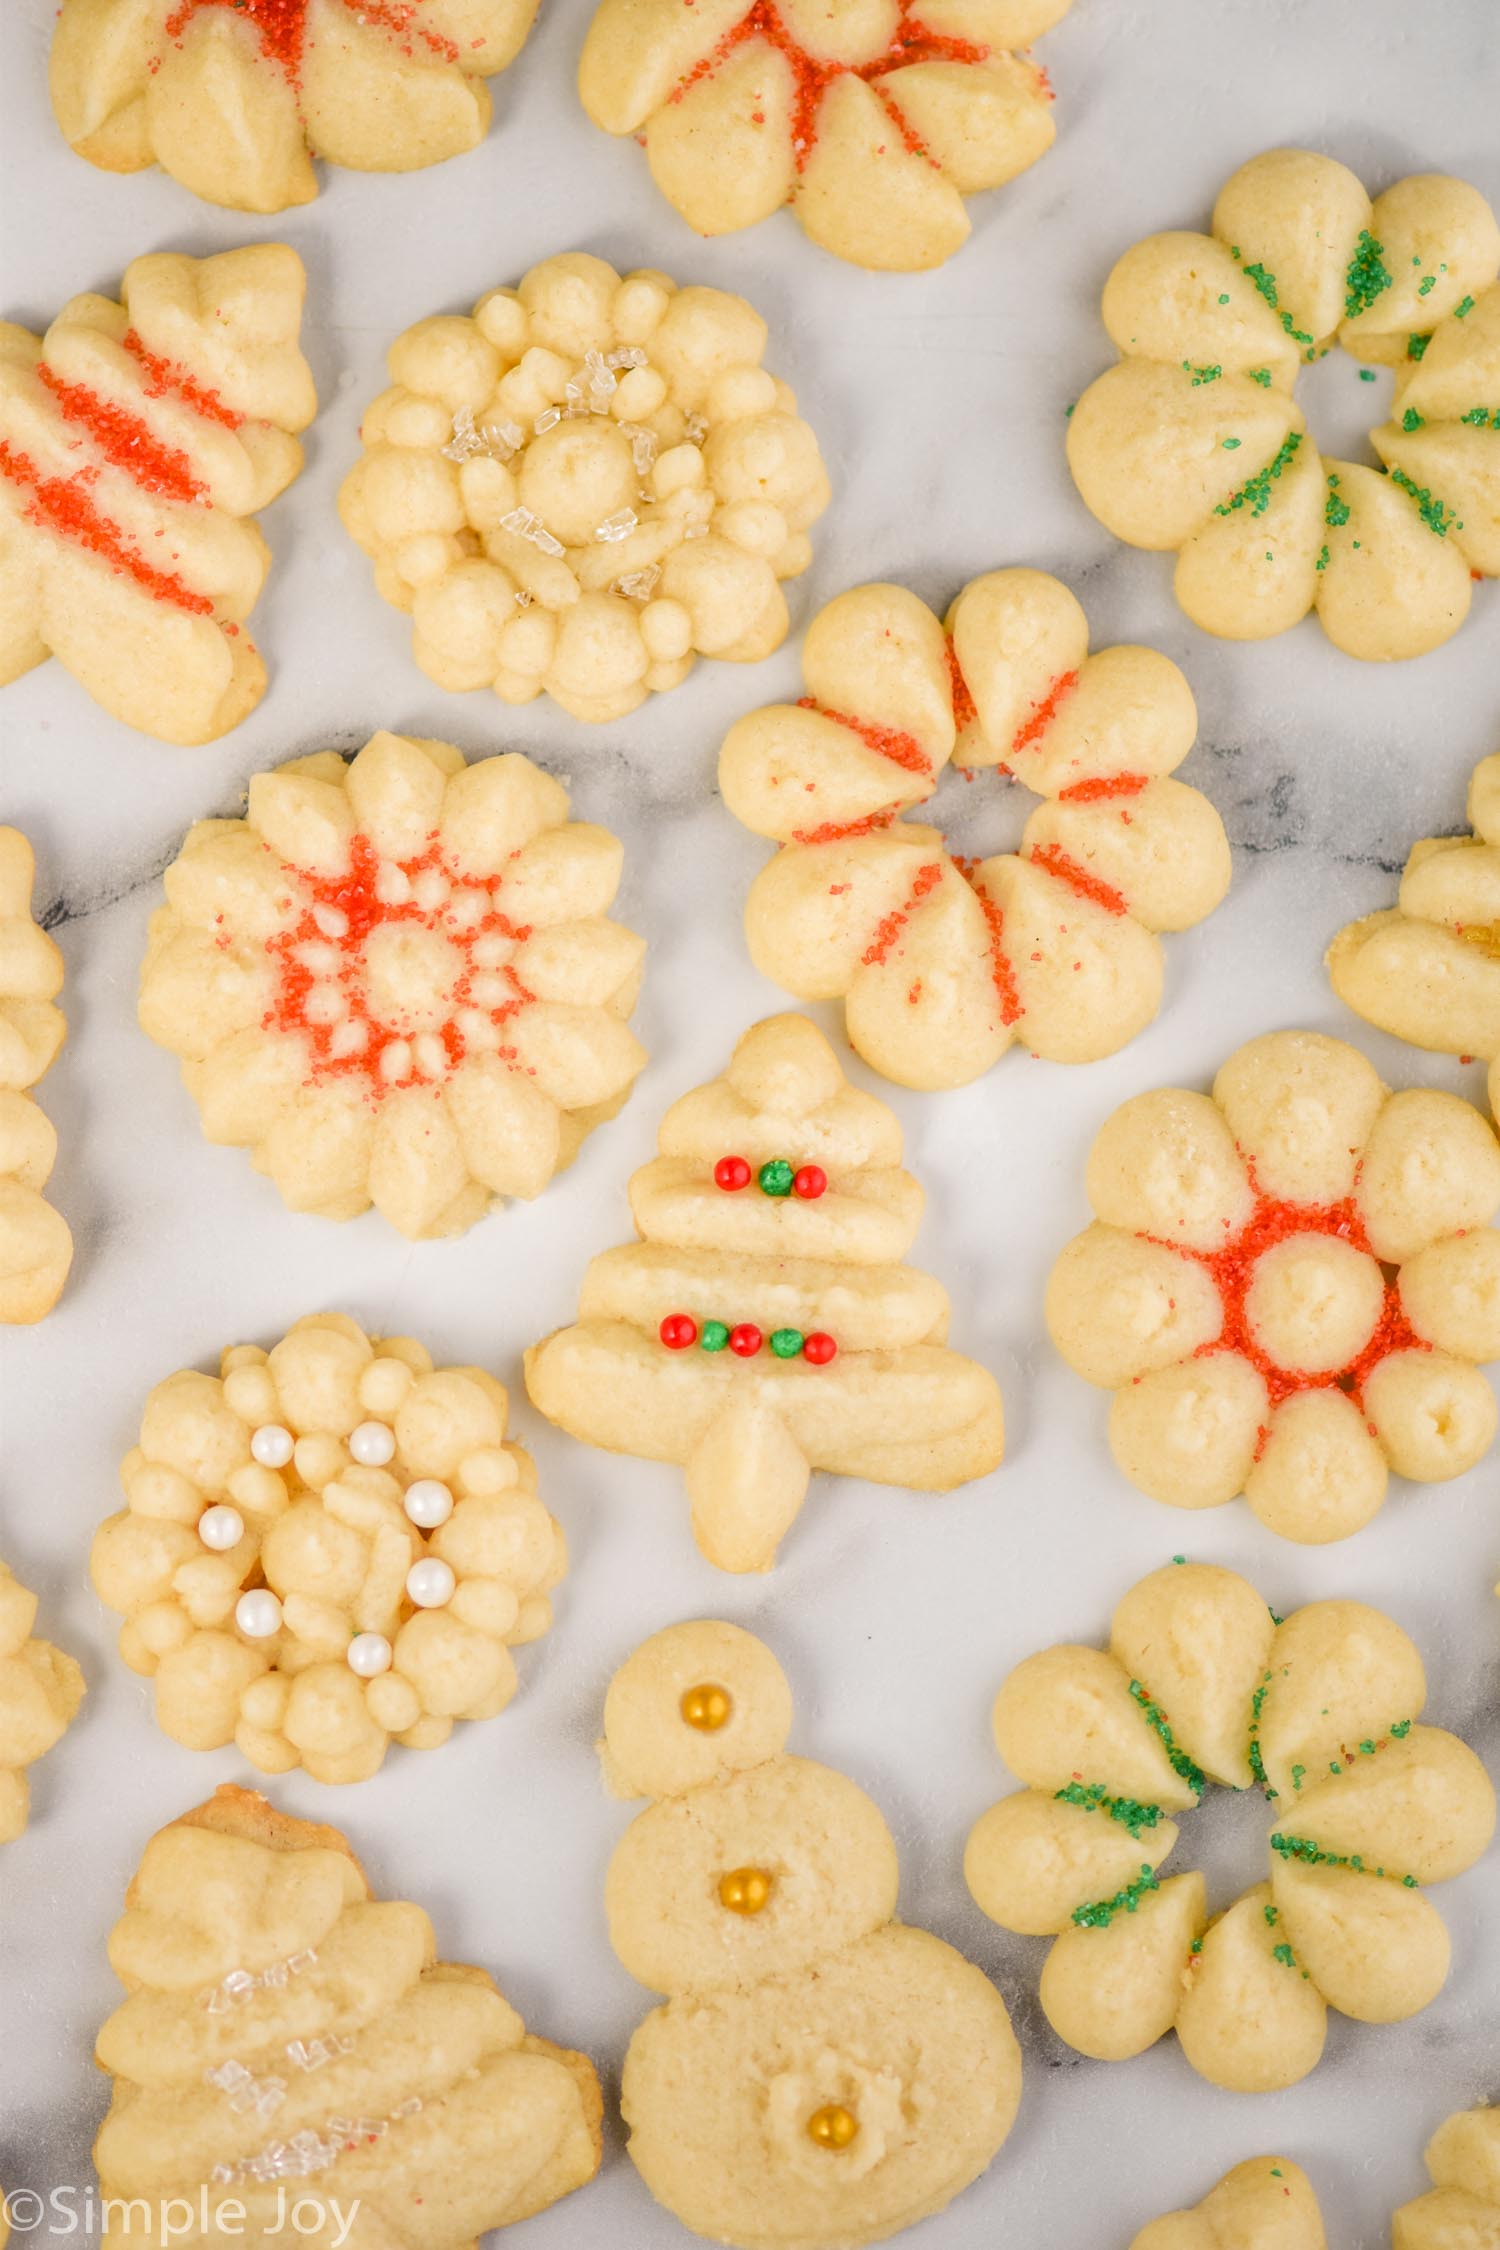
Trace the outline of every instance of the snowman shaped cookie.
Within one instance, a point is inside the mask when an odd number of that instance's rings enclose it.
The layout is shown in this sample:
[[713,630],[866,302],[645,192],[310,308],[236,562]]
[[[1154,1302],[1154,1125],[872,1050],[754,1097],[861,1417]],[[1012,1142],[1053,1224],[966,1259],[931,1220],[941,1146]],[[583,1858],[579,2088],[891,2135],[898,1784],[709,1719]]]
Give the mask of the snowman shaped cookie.
[[674,1626],[648,1640],[618,1671],[607,1693],[602,1758],[615,1793],[653,1798],[622,1838],[609,1865],[606,1895],[611,1942],[627,1970],[667,1998],[634,2033],[624,2068],[622,2102],[634,2162],[654,2196],[695,2232],[749,2250],[826,2250],[878,2241],[939,2210],[983,2171],[1010,2132],[1020,2096],[1021,2056],[1002,2000],[983,1974],[938,1938],[894,1921],[899,1876],[894,1842],[879,1810],[847,1777],[785,1751],[793,1711],[789,1683],[768,1648],[737,1626],[706,1620]]

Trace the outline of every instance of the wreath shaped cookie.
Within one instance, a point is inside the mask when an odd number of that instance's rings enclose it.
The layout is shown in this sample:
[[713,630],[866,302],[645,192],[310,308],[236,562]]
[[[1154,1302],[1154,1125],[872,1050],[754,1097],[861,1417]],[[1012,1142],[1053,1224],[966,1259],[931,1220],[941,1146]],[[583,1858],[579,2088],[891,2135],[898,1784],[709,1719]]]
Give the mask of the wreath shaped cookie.
[[126,270],[118,303],[94,293],[72,298],[41,339],[13,323],[0,327],[0,686],[54,655],[103,709],[132,727],[178,745],[205,744],[240,723],[265,693],[266,666],[244,628],[272,559],[253,517],[293,481],[303,462],[297,436],[317,410],[311,374],[298,346],[306,277],[300,259],[285,245],[262,244],[202,259],[163,253],[137,258]]
[[[0,1561],[0,1844],[16,1841],[26,1830],[30,1806],[27,1768],[56,1745],[78,1712],[86,1688],[78,1663],[49,1642],[33,1637],[38,1601]],[[3,2221],[3,2200],[0,2196],[0,2217]]]
[[799,0],[602,0],[585,42],[579,69],[580,98],[593,121],[608,132],[640,138],[657,185],[683,218],[702,235],[715,236],[753,225],[789,202],[810,239],[842,259],[873,269],[907,271],[939,266],[972,231],[964,197],[1011,180],[1045,153],[1055,137],[1049,80],[1019,49],[1062,20],[1072,0],[878,0],[843,8]]
[[644,941],[606,917],[621,875],[622,847],[606,830],[570,819],[567,791],[523,756],[511,753],[467,764],[453,745],[379,732],[348,765],[334,752],[321,752],[253,777],[244,819],[198,822],[166,876],[167,904],[153,916],[138,1005],[142,1029],[177,1056],[209,1139],[247,1147],[291,1209],[346,1220],[370,1206],[411,1239],[462,1233],[498,1198],[539,1194],[596,1125],[616,1113],[647,1058],[627,1023],[639,987]]
[[[1104,291],[1103,319],[1122,361],[1092,384],[1071,412],[1066,451],[1081,497],[1106,529],[1133,547],[1176,552],[1174,590],[1185,613],[1204,630],[1236,640],[1280,634],[1314,609],[1327,635],[1345,654],[1372,661],[1416,656],[1447,641],[1469,613],[1472,579],[1500,574],[1500,232],[1487,201],[1465,182],[1430,174],[1401,179],[1373,202],[1348,169],[1319,153],[1281,148],[1250,161],[1224,185],[1209,234],[1170,232],[1141,241],[1116,264]],[[1293,394],[1299,370],[1338,345],[1360,361],[1397,370],[1391,419],[1370,434],[1383,469],[1321,456]]]
[[491,1719],[510,1702],[518,1683],[511,1648],[539,1638],[552,1623],[548,1596],[567,1570],[563,1533],[538,1498],[532,1458],[506,1436],[507,1392],[481,1368],[439,1368],[412,1338],[369,1338],[354,1320],[327,1313],[300,1320],[270,1353],[246,1344],[225,1350],[217,1378],[186,1369],[154,1388],[120,1475],[128,1505],[98,1528],[90,1566],[99,1598],[124,1616],[119,1648],[128,1666],[154,1680],[156,1715],[163,1732],[193,1750],[234,1745],[262,1773],[302,1767],[319,1782],[352,1783],[378,1771],[392,1736],[413,1749],[442,1745],[459,1719]]
[[1250,2159],[1232,2168],[1193,2210],[1170,2213],[1151,2223],[1134,2237],[1129,2250],[1326,2250],[1326,2238],[1316,2194],[1302,2169],[1285,2157],[1271,2155]]
[[1046,1323],[1060,1354],[1087,1380],[1114,1393],[1108,1433],[1116,1464],[1138,1489],[1177,1508],[1212,1508],[1242,1493],[1267,1527],[1303,1544],[1341,1539],[1363,1527],[1383,1504],[1390,1470],[1419,1483],[1447,1480],[1475,1465],[1496,1430],[1495,1397],[1476,1363],[1500,1359],[1500,1235],[1489,1224],[1500,1204],[1500,1149],[1485,1119],[1460,1098],[1427,1089],[1390,1093],[1356,1049],[1309,1032],[1279,1032],[1248,1042],[1220,1068],[1210,1097],[1176,1088],[1130,1099],[1103,1126],[1088,1157],[1087,1190],[1097,1218],[1059,1257],[1047,1286]]
[[1392,2218],[1392,2250],[1484,2250],[1500,2238],[1500,2107],[1480,2107],[1450,2116],[1429,2141],[1424,2155],[1433,2190],[1397,2210]]
[[[957,1087],[984,1073],[1015,1040],[1053,1061],[1089,1061],[1117,1051],[1156,1016],[1163,982],[1158,932],[1188,928],[1218,905],[1230,880],[1229,848],[1217,813],[1202,794],[1170,778],[1196,738],[1196,709],[1185,678],[1167,658],[1140,646],[1089,652],[1087,620],[1076,598],[1058,580],[1030,569],[1002,569],[970,582],[941,623],[925,603],[898,585],[864,585],[833,600],[810,625],[802,654],[807,694],[795,705],[771,705],[738,722],[723,743],[718,778],[726,804],[745,825],[781,847],[752,885],[745,912],[747,941],[757,968],[800,1000],[843,998],[849,1042],[883,1076],[921,1090]],[[1039,794],[1017,852],[974,861],[950,851],[937,827],[905,817],[927,803],[948,765],[993,768]]]
[[[1004,1929],[1054,1939],[1040,1982],[1041,2008],[1064,2043],[1095,2060],[1136,2057],[1173,2029],[1192,2069],[1227,2091],[1262,2092],[1298,2083],[1321,2059],[1328,2007],[1363,2023],[1401,2022],[1425,2009],[1446,1982],[1451,1948],[1446,1926],[1423,1892],[1476,1864],[1495,1830],[1495,1793],[1479,1759],[1450,1732],[1417,1724],[1427,1694],[1422,1662],[1408,1636],[1388,1616],[1352,1601],[1319,1601],[1279,1621],[1245,1579],[1221,1568],[1176,1562],[1138,1582],[1115,1609],[1108,1651],[1060,1645],[1023,1661],[1003,1684],[993,1710],[999,1754],[1025,1787],[985,1813],[969,1837],[964,1870],[976,1902]],[[1241,1791],[1257,1785],[1274,1808],[1265,1879],[1211,1920],[1200,1873],[1159,1874],[1178,1840],[1178,1822],[1214,1783]]]
[[197,2241],[364,2240],[446,2250],[538,2212],[593,2178],[600,2164],[602,2097],[589,2060],[531,2034],[483,1968],[439,1961],[431,1920],[417,1904],[379,1898],[339,1831],[279,1813],[261,1796],[229,1785],[150,1839],[109,1940],[109,1960],[127,1995],[101,2025],[94,2058],[112,2081],[111,2102],[93,2148],[102,2196],[114,2211],[142,2212],[153,2241],[183,2232],[182,2212],[205,2214]]
[[313,157],[358,170],[409,171],[476,147],[488,128],[492,106],[485,80],[504,70],[521,50],[536,12],[537,0],[62,0],[51,50],[51,99],[56,119],[75,151],[107,172],[134,172],[156,165],[210,204],[267,214],[311,201],[319,192]]
[[16,829],[0,826],[0,1324],[31,1324],[46,1316],[60,1296],[72,1261],[72,1239],[67,1223],[42,1195],[56,1157],[56,1133],[29,1092],[50,1067],[66,1037],[66,1022],[55,1002],[63,981],[63,959],[56,945],[32,918],[34,859],[28,840]]
[[405,331],[387,357],[392,386],[368,408],[361,429],[365,456],[345,480],[338,505],[346,528],[374,562],[381,596],[412,617],[414,660],[438,686],[461,691],[489,687],[509,705],[546,693],[578,720],[609,721],[683,681],[698,656],[755,662],[779,647],[790,625],[781,583],[808,568],[808,531],[830,498],[819,447],[788,386],[761,366],[768,327],[743,298],[642,271],[623,276],[599,259],[575,252],[541,262],[513,289],[491,290],[468,317],[434,316]]
[[893,1839],[876,1805],[842,1774],[786,1752],[793,1701],[783,1670],[762,1642],[732,1624],[707,1621],[676,1625],[646,1641],[615,1675],[606,1697],[602,1759],[616,1795],[653,1798],[616,1846],[605,1883],[610,1940],[625,1969],[666,1999],[634,2031],[624,2065],[621,2100],[631,2156],[653,2196],[695,2233],[751,2250],[773,2243],[805,2250],[854,2250],[938,2212],[985,2170],[1010,2132],[1021,2094],[1022,2060],[1004,2003],[986,1976],[940,1939],[894,1920],[899,1873]]

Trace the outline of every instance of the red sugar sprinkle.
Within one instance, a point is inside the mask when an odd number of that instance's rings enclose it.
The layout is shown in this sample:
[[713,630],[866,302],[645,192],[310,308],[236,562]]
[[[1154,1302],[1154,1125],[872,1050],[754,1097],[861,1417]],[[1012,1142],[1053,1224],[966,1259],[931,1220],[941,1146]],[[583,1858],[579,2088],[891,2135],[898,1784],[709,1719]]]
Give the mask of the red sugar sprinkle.
[[1007,1029],[1017,1023],[1024,1013],[1015,980],[1013,968],[1004,944],[1002,909],[987,892],[973,884],[974,891],[984,915],[988,933],[991,961],[991,973],[1000,1008],[1000,1020]]
[[1062,882],[1080,896],[1088,899],[1113,915],[1122,916],[1128,912],[1128,903],[1121,892],[1084,868],[1054,843],[1034,848],[1028,856],[1031,863]]
[[946,652],[955,725],[961,731],[977,720],[977,709],[974,699],[961,670],[953,637],[949,635],[946,640]]
[[819,845],[861,837],[887,828],[895,820],[895,809],[881,810],[849,823],[828,822],[814,829],[794,831],[791,840],[801,845]]
[[883,963],[918,905],[940,882],[943,870],[941,862],[931,862],[919,867],[907,899],[881,919],[869,946],[861,957],[863,964],[872,966]]
[[847,714],[827,709],[810,696],[799,698],[798,707],[813,711],[856,734],[872,750],[906,771],[930,778],[933,772],[932,762],[913,736],[900,730],[880,727]]
[[81,425],[110,464],[123,470],[145,491],[187,504],[207,503],[208,491],[185,453],[159,439],[144,420],[120,404],[105,399],[91,388],[64,380],[45,361],[37,366],[38,379],[52,396],[65,420]]
[[1016,733],[1011,748],[1012,754],[1035,747],[1052,723],[1061,704],[1078,684],[1079,672],[1075,669],[1065,672],[1054,679],[1044,697],[1032,705],[1030,714]]
[[1096,777],[1073,784],[1058,792],[1057,802],[1084,803],[1139,794],[1149,786],[1150,777],[1144,774],[1122,773],[1117,775]]
[[[181,0],[163,26],[165,37],[178,42],[191,20],[207,6],[227,6],[254,25],[262,51],[296,85],[301,75],[309,0]],[[408,57],[414,52],[407,33],[413,33],[429,52],[448,62],[456,62],[461,52],[456,43],[416,21],[421,0],[341,0],[343,5],[359,24],[376,26],[393,34]]]
[[86,468],[70,478],[45,477],[31,459],[0,438],[0,476],[31,494],[25,510],[28,521],[85,547],[117,573],[128,577],[154,599],[194,615],[212,615],[213,604],[209,597],[194,590],[177,573],[160,570],[149,562],[124,531],[97,508],[88,490],[98,471]]
[[199,383],[185,367],[149,349],[132,328],[122,339],[123,348],[135,358],[147,377],[144,387],[148,395],[155,397],[173,393],[202,417],[217,422],[230,429],[238,429],[246,418],[229,407],[212,388]]

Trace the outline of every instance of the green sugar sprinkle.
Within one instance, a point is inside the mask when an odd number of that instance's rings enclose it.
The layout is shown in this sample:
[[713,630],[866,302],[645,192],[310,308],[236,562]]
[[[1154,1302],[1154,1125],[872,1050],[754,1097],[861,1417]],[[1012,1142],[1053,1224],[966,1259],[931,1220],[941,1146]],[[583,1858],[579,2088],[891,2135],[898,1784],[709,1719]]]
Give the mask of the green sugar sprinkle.
[[1228,437],[1222,441],[1223,449],[1228,450],[1236,450],[1240,448],[1242,441],[1236,437]]
[[1185,359],[1181,367],[1190,374],[1193,387],[1199,387],[1222,378],[1223,370],[1220,364],[1197,366]]
[[1231,301],[1227,293],[1219,295],[1218,302],[1220,306],[1226,305]]
[[1306,1766],[1295,1762],[1291,1769],[1291,1779],[1294,1792],[1299,1790],[1306,1771]]
[[1196,1957],[1201,1955],[1203,1948],[1201,1938],[1196,1938],[1191,1942],[1190,1951],[1191,1956]]
[[1437,537],[1446,537],[1450,528],[1462,529],[1462,524],[1451,509],[1426,488],[1420,487],[1400,468],[1392,468],[1389,472],[1391,482],[1406,492],[1413,500],[1424,523]]
[[1270,1784],[1265,1769],[1258,1736],[1262,1708],[1272,1680],[1271,1672],[1267,1671],[1252,1697],[1248,1758],[1254,1781],[1269,1801],[1280,1795]]
[[[1298,1862],[1308,1866],[1326,1866],[1361,1873],[1370,1873],[1379,1878],[1386,1877],[1386,1870],[1382,1865],[1370,1870],[1360,1854],[1342,1855],[1324,1851],[1310,1839],[1275,1831],[1270,1838],[1270,1848],[1285,1860]],[[1419,1887],[1416,1876],[1408,1874],[1399,1878],[1404,1887],[1415,1889]]]
[[1376,379],[1376,371],[1372,369],[1360,369],[1359,378],[1362,382],[1373,383]]
[[1403,432],[1411,433],[1425,426],[1425,418],[1413,408],[1408,408],[1403,412],[1402,423]]
[[1473,309],[1475,301],[1472,295],[1466,294],[1453,311],[1453,317],[1459,319],[1466,318],[1469,312]]
[[[1290,1969],[1297,1969],[1298,1965],[1292,1947],[1283,1941],[1272,1949],[1272,1956],[1278,1963]],[[1303,1981],[1310,1981],[1308,1972],[1302,1969],[1301,1974]],[[1280,2177],[1279,2173],[1274,2175]]]
[[1197,1796],[1202,1797],[1207,1785],[1205,1775],[1176,1743],[1164,1714],[1140,1681],[1132,1679],[1128,1690],[1141,1709],[1146,1721],[1159,1736],[1174,1771]]
[[1273,1624],[1278,1627],[1285,1621],[1283,1616],[1275,1611],[1273,1607],[1268,1605],[1268,1613],[1272,1620]]
[[1273,1903],[1267,1902],[1263,1907],[1263,1917],[1268,1927],[1274,1927],[1279,1919],[1278,1910]]
[[1083,1928],[1107,1928],[1117,1912],[1135,1913],[1144,1895],[1160,1887],[1157,1876],[1149,1865],[1143,1864],[1137,1877],[1111,1897],[1079,1906],[1072,1913],[1072,1923]]
[[[1262,516],[1269,506],[1274,483],[1294,457],[1302,441],[1301,433],[1290,432],[1272,460],[1234,492],[1226,502],[1216,504],[1214,514],[1225,517],[1248,504],[1252,516]],[[1226,445],[1240,443],[1226,440]]]
[[1185,1554],[1174,1554],[1171,1559],[1173,1565],[1184,1565],[1187,1560]]
[[1247,370],[1249,378],[1261,387],[1267,389],[1271,386],[1272,378],[1270,370],[1266,367]]
[[1492,411],[1480,406],[1473,408],[1459,418],[1462,424],[1474,427],[1500,430],[1500,408]]
[[1325,503],[1325,524],[1330,528],[1342,528],[1349,520],[1351,511],[1348,505],[1339,495],[1340,476],[1330,472],[1327,476],[1328,493]]
[[1410,1732],[1413,1722],[1409,1719],[1392,1725],[1388,1731],[1392,1739],[1399,1740],[1404,1740]]
[[1277,288],[1274,278],[1262,263],[1254,263],[1243,267],[1245,276],[1262,296],[1270,308],[1276,312],[1285,333],[1294,341],[1311,349],[1314,341],[1310,334],[1295,327],[1290,313],[1280,307]]
[[1408,335],[1406,355],[1409,360],[1420,362],[1424,355],[1431,337],[1414,331]]
[[1156,1827],[1161,1818],[1161,1809],[1155,1805],[1109,1794],[1102,1784],[1072,1782],[1055,1792],[1055,1799],[1086,1810],[1098,1810],[1125,1827],[1133,1837]]
[[1420,298],[1426,298],[1436,286],[1437,276],[1428,274],[1418,285],[1418,294]]
[[1353,257],[1346,271],[1345,318],[1352,319],[1365,312],[1392,283],[1393,277],[1383,263],[1382,244],[1367,230],[1361,230]]
[[1065,418],[1071,418],[1075,410],[1076,401],[1067,405],[1065,409]]
[[1330,551],[1326,543],[1322,547],[1315,565],[1316,572],[1321,573],[1326,569],[1330,559]]

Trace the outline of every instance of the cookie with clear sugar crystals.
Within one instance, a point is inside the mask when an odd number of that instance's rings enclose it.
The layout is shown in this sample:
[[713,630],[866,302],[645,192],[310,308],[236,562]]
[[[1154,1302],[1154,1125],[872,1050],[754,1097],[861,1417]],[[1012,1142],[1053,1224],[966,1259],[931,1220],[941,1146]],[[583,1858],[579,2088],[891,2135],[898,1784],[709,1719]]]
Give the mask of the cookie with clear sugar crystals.
[[345,480],[338,505],[346,528],[374,562],[379,593],[412,619],[414,658],[428,677],[449,690],[491,689],[509,705],[546,693],[581,721],[616,719],[685,678],[699,656],[749,663],[772,653],[790,624],[781,585],[809,566],[809,529],[830,498],[819,447],[789,387],[763,367],[767,325],[744,298],[644,271],[622,276],[598,258],[575,252],[550,258],[477,302],[471,317],[435,316],[407,329],[388,354],[391,385],[365,412],[362,459]]
[[518,1686],[512,1649],[544,1635],[567,1559],[562,1531],[538,1497],[532,1458],[507,1437],[508,1394],[484,1369],[441,1366],[412,1338],[370,1338],[352,1319],[326,1313],[302,1320],[269,1352],[244,1344],[224,1352],[218,1377],[186,1369],[161,1382],[147,1399],[138,1442],[121,1465],[126,1507],[99,1526],[90,1562],[95,1591],[124,1618],[119,1645],[126,1664],[152,1680],[161,1729],[189,1749],[235,1747],[262,1773],[301,1767],[324,1783],[360,1781],[379,1769],[391,1739],[422,1750],[443,1744],[457,1721],[494,1718]]
[[1243,1494],[1268,1528],[1303,1544],[1330,1542],[1357,1532],[1384,1503],[1390,1472],[1417,1482],[1445,1481],[1476,1465],[1495,1436],[1496,1402],[1479,1365],[1500,1356],[1500,1148],[1487,1121],[1463,1099],[1425,1088],[1390,1093],[1358,1050],[1315,1033],[1287,1031],[1249,1041],[1219,1069],[1211,1094],[1167,1088],[1130,1099],[1103,1126],[1090,1153],[1085,1182],[1096,1220],[1061,1253],[1048,1282],[1045,1318],[1056,1349],[1085,1379],[1113,1393],[1108,1435],[1117,1465],[1138,1489],[1177,1508],[1210,1508]]
[[1326,2236],[1316,2195],[1306,2174],[1286,2157],[1267,2156],[1248,2159],[1229,2171],[1193,2210],[1172,2212],[1148,2225],[1134,2237],[1129,2250],[1326,2250]]
[[1055,138],[1051,84],[1024,49],[1064,17],[1072,0],[770,0],[601,0],[580,57],[579,90],[586,112],[603,130],[640,139],[657,186],[698,235],[715,236],[751,226],[789,202],[810,239],[842,259],[867,268],[908,271],[941,265],[970,235],[965,197],[1007,182],[1042,157]]
[[198,822],[166,876],[166,904],[153,916],[138,1000],[142,1029],[177,1056],[209,1139],[246,1147],[292,1209],[345,1220],[373,1205],[401,1234],[416,1239],[464,1232],[498,1199],[538,1195],[593,1128],[620,1108],[646,1056],[627,1023],[640,983],[644,941],[606,916],[621,877],[622,847],[606,830],[571,819],[566,789],[518,753],[467,763],[453,745],[381,732],[350,762],[324,751],[253,777],[244,818]]
[[531,2034],[484,1969],[439,1960],[430,1918],[417,1904],[379,1897],[339,1831],[280,1813],[259,1795],[228,1785],[149,1841],[109,1940],[109,1961],[127,1993],[99,2031],[94,2058],[112,2081],[112,2100],[93,2149],[102,2193],[116,2211],[128,2207],[159,2241],[182,2233],[184,2211],[206,2214],[194,2241],[281,2242],[296,2234],[320,2242],[400,2242],[409,2250],[470,2250],[480,2236],[540,2211],[593,2178],[600,2164],[602,2103],[596,2073],[588,2059]]
[[854,2250],[939,2211],[985,2170],[1009,2134],[1021,2092],[1021,2055],[1002,1999],[986,1977],[945,1942],[894,1920],[899,1875],[894,1843],[880,1811],[846,1776],[786,1751],[793,1701],[782,1669],[765,1645],[733,1624],[699,1620],[659,1632],[626,1660],[607,1692],[602,1756],[615,1795],[654,1798],[616,1846],[605,1882],[610,1939],[626,1970],[667,1999],[636,2029],[625,2060],[621,2097],[631,2156],[655,2198],[696,2233],[749,2250]]
[[716,1567],[737,1572],[766,1570],[800,1509],[814,1468],[925,1491],[945,1491],[995,1469],[1003,1453],[1003,1406],[993,1375],[947,1347],[948,1297],[939,1282],[904,1263],[922,1218],[923,1191],[901,1165],[901,1128],[887,1105],[849,1085],[831,1045],[806,1018],[782,1014],[744,1034],[723,1077],[678,1099],[662,1122],[658,1157],[633,1175],[628,1191],[640,1240],[596,1256],[583,1278],[577,1324],[550,1335],[526,1354],[526,1381],[533,1403],[558,1426],[598,1447],[684,1466],[697,1545]]
[[1392,2220],[1392,2250],[1487,2250],[1500,2239],[1500,2107],[1480,2107],[1450,2116],[1433,2135],[1425,2151],[1425,2163],[1433,2184],[1430,2191],[1396,2210]]
[[240,723],[265,693],[266,668],[245,626],[272,559],[254,517],[299,473],[303,451],[296,438],[317,410],[312,377],[298,344],[306,277],[300,259],[285,245],[260,244],[206,258],[162,253],[137,258],[126,270],[118,302],[92,292],[71,299],[43,336],[0,324],[0,687],[53,655],[103,709],[129,726],[177,745],[205,744]]
[[63,983],[62,953],[32,917],[34,859],[28,840],[16,829],[0,826],[0,1324],[31,1324],[46,1316],[61,1294],[72,1260],[72,1238],[66,1222],[43,1195],[56,1155],[56,1133],[30,1092],[47,1071],[66,1037],[66,1022],[55,1001]]
[[537,0],[236,0],[63,0],[53,36],[50,75],[53,112],[78,154],[108,172],[136,172],[155,164],[206,202],[266,214],[311,201],[319,191],[313,158],[363,171],[409,171],[474,148],[487,131],[492,106],[486,83],[518,55],[536,14]]
[[[1001,1928],[1054,1940],[1040,1978],[1040,2003],[1055,2032],[1077,2052],[1110,2063],[1136,2057],[1173,2030],[1192,2069],[1226,2091],[1263,2093],[1298,2083],[1322,2058],[1329,2008],[1362,2023],[1403,2022],[1431,2004],[1449,1976],[1451,1939],[1425,1892],[1481,1859],[1495,1829],[1495,1792],[1478,1757],[1451,1732],[1418,1724],[1427,1686],[1418,1650],[1393,1619],[1356,1601],[1325,1600],[1278,1619],[1252,1585],[1231,1571],[1179,1560],[1134,1585],[1114,1611],[1108,1648],[1057,1645],[1022,1661],[1002,1684],[992,1712],[996,1748],[1024,1787],[987,1811],[969,1836],[964,1873],[977,1903]],[[1260,1878],[1211,1921],[1202,1874],[1168,1867],[1184,1819],[1212,1785],[1263,1792],[1272,1814]]]
[[0,1844],[16,1841],[26,1830],[30,1806],[27,1768],[56,1745],[75,1716],[85,1693],[82,1673],[75,1661],[49,1642],[32,1636],[38,1601],[0,1561]]

